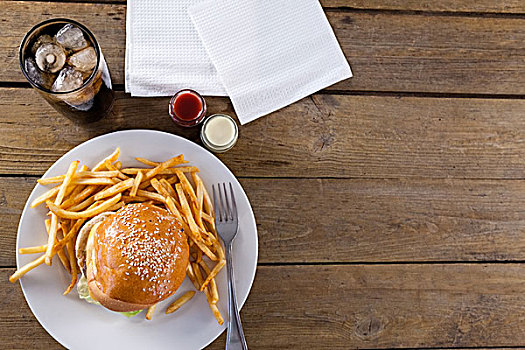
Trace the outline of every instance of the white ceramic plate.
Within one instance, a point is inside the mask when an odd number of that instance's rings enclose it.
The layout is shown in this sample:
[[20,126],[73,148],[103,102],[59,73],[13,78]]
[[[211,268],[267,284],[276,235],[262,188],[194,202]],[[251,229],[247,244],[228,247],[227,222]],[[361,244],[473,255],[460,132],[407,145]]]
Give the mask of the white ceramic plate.
[[[79,299],[75,289],[67,296],[61,295],[69,283],[69,276],[55,257],[52,267],[42,265],[31,271],[21,279],[22,290],[30,308],[45,330],[65,347],[71,349],[200,349],[212,342],[225,329],[225,325],[219,326],[209,308],[203,293],[198,293],[194,298],[175,313],[168,315],[164,313],[166,305],[185,292],[193,288],[187,278],[177,292],[158,307],[152,321],[145,320],[144,312],[130,319]],[[258,244],[255,220],[249,201],[237,179],[221,161],[203,148],[185,139],[168,133],[146,130],[131,130],[112,133],[92,139],[76,147],[64,155],[45,173],[45,178],[65,173],[71,161],[78,160],[90,167],[111,153],[118,145],[122,151],[119,159],[125,167],[141,165],[133,158],[140,157],[161,161],[181,153],[193,165],[198,166],[207,189],[211,194],[211,184],[219,182],[232,182],[235,191],[239,214],[240,230],[234,245],[233,256],[238,302],[241,307],[248,296],[256,271]],[[46,211],[43,205],[31,210],[28,204],[47,189],[38,184],[29,197],[21,217],[18,231],[17,248],[44,244],[46,236],[44,222]],[[225,320],[227,320],[227,289],[225,268],[218,276],[220,300],[218,306]],[[34,255],[17,255],[18,268],[37,257]]]

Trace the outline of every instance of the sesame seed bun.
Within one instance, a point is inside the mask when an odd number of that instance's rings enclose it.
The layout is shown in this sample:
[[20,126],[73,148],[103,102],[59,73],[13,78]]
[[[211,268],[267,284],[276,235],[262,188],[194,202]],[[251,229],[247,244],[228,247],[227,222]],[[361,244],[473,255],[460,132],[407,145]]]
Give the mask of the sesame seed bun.
[[126,312],[144,309],[169,297],[179,288],[185,278],[189,255],[187,238],[179,221],[167,211],[153,205],[140,203],[136,204],[128,204],[115,213],[94,218],[95,223],[87,227],[90,231],[87,240],[84,233],[85,251],[84,267],[91,296],[105,307],[113,311]]

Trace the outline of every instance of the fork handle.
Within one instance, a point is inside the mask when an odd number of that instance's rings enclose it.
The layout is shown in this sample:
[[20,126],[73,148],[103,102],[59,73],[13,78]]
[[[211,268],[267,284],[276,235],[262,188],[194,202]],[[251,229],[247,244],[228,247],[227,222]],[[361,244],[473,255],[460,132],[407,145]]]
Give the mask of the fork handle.
[[248,350],[244,335],[239,312],[238,309],[235,288],[235,284],[233,267],[232,254],[232,242],[226,246],[226,253],[228,280],[228,294],[229,314],[229,318],[227,331],[226,350]]

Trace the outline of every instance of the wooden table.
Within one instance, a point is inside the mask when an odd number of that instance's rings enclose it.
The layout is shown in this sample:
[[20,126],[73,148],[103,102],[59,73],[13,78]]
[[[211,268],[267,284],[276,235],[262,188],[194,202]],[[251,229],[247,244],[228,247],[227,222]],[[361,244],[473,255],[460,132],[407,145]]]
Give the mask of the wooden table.
[[[241,128],[238,146],[220,157],[240,179],[252,203],[257,220],[260,243],[258,271],[253,288],[242,314],[248,343],[252,349],[444,348],[525,347],[525,82],[525,2],[521,0],[406,1],[394,0],[323,0],[323,6],[356,76]],[[123,92],[125,37],[125,4],[122,0],[69,2],[1,1],[0,6],[0,56],[3,60],[0,77],[0,347],[8,349],[60,348],[31,315],[19,287],[6,281],[14,270],[16,229],[23,206],[38,177],[67,150],[95,136],[116,130],[143,128],[163,130],[198,141],[197,130],[181,130],[166,116],[168,98],[132,98]],[[85,23],[98,37],[109,64],[118,93],[114,114],[88,127],[75,125],[56,113],[26,83],[18,67],[17,47],[25,32],[37,22],[53,17],[68,17]],[[209,98],[209,112],[234,114],[228,98]],[[210,348],[223,349],[223,335]]]

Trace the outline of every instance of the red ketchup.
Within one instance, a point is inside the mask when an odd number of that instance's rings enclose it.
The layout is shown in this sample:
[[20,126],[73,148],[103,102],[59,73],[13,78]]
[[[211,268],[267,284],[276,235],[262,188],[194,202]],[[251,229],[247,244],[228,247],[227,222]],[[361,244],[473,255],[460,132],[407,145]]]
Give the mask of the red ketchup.
[[178,124],[186,127],[198,125],[203,120],[206,113],[206,104],[204,98],[194,90],[186,89],[178,92],[171,98],[169,109],[169,113],[172,119]]

